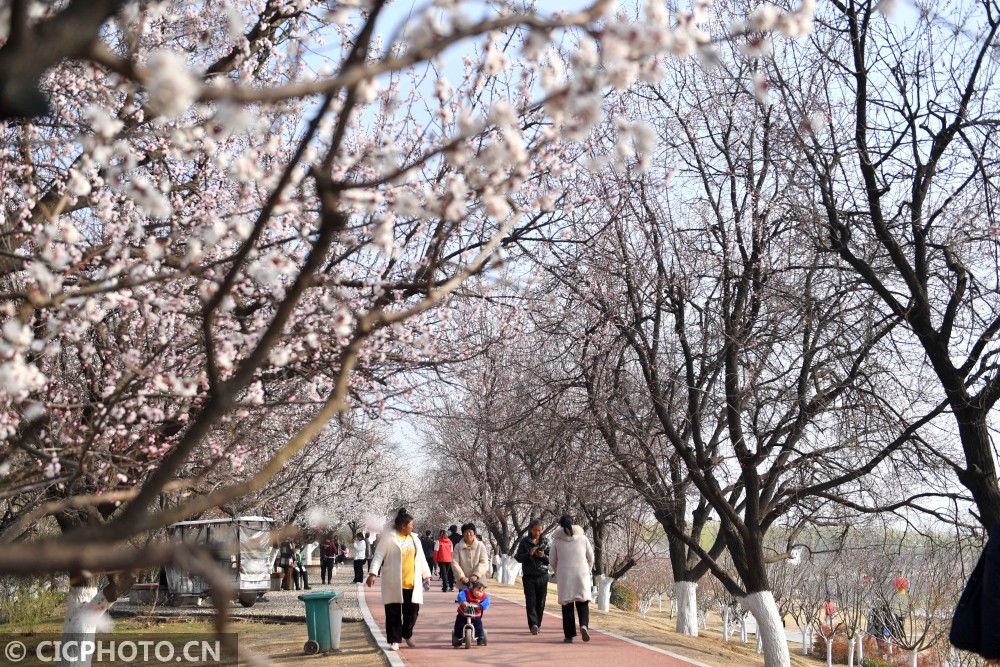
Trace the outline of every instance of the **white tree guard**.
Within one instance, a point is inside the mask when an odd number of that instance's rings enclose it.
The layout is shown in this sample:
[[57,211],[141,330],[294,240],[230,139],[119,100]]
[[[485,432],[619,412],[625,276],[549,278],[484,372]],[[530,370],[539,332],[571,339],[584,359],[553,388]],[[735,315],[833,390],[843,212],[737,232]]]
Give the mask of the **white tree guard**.
[[697,600],[697,582],[679,581],[674,583],[673,591],[677,607],[676,633],[692,636],[699,636]]
[[597,606],[599,611],[608,612],[610,608],[611,587],[613,580],[608,576],[601,574],[596,577],[597,585]]
[[776,602],[771,591],[762,591],[745,596],[741,602],[750,610],[757,622],[757,634],[761,637],[765,667],[790,667],[790,658],[787,641]]

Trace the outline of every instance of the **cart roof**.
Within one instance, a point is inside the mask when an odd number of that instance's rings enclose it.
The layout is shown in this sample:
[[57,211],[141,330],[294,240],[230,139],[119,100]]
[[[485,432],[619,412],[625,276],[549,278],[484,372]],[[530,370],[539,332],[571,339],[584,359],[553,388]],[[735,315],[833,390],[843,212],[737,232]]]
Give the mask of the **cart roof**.
[[178,522],[170,525],[170,527],[202,525],[213,524],[252,522],[272,522],[273,524],[274,519],[261,516],[240,516],[242,517],[208,519],[185,521]]

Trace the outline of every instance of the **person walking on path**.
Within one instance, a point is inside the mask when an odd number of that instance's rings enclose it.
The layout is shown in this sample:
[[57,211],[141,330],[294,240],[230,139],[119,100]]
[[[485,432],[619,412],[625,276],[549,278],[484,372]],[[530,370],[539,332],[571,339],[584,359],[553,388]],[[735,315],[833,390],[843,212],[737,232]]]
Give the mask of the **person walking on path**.
[[462,526],[462,540],[456,545],[452,563],[452,567],[455,577],[462,586],[466,586],[473,577],[480,579],[484,577],[489,569],[489,560],[485,544],[477,538],[474,523],[467,523]]
[[425,559],[427,560],[432,577],[435,570],[434,554],[435,548],[435,543],[430,530],[426,530],[424,534],[420,538],[421,545],[424,553]]
[[550,564],[555,574],[558,601],[561,606],[564,636],[565,643],[572,643],[576,634],[575,611],[580,627],[580,634],[585,642],[590,641],[589,624],[589,602],[591,598],[592,579],[591,575],[594,565],[594,555],[593,548],[582,527],[573,524],[571,516],[564,514],[559,520],[560,529],[556,531],[550,549]]
[[337,542],[330,533],[327,533],[319,545],[321,569],[321,584],[332,584],[333,572],[337,554]]
[[454,590],[455,577],[452,569],[452,565],[454,546],[447,534],[445,530],[441,530],[436,544],[434,550],[434,559],[438,565],[442,586],[442,592],[446,592]]
[[356,533],[356,538],[352,546],[353,554],[353,558],[354,576],[353,583],[363,583],[364,579],[364,567],[366,562],[367,544],[362,533]]
[[386,636],[390,650],[398,650],[400,642],[405,641],[410,648],[417,646],[412,638],[413,632],[423,600],[423,586],[429,583],[430,571],[418,539],[413,532],[413,517],[402,507],[394,518],[392,534],[381,535],[371,563],[372,570],[367,577],[367,584],[370,588],[378,575],[382,575],[381,594],[385,608],[386,624]]
[[452,524],[449,528],[448,536],[453,545],[453,546],[457,546],[458,542],[462,540],[462,534],[458,532],[458,525]]
[[527,621],[531,634],[537,635],[540,629],[544,614],[549,578],[549,541],[542,535],[544,527],[540,519],[535,518],[529,523],[528,534],[520,540],[515,555],[515,560],[522,564],[522,582],[525,598]]

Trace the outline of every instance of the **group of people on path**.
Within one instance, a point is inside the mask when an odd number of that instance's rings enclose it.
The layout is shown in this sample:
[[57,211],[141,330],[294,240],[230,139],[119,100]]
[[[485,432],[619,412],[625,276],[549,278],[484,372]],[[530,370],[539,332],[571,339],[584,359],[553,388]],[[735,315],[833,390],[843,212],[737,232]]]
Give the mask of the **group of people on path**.
[[[467,615],[471,617],[479,644],[487,643],[481,615],[490,605],[484,580],[490,564],[486,546],[477,536],[474,524],[452,525],[447,532],[441,529],[436,540],[431,540],[431,530],[419,536],[413,532],[414,519],[404,508],[399,510],[384,538],[380,539],[371,562],[366,584],[370,587],[381,576],[381,592],[386,617],[386,638],[391,650],[398,650],[402,643],[415,648],[413,635],[424,593],[429,590],[433,567],[439,570],[443,593],[454,591],[456,579],[461,586],[456,601],[460,603],[451,642],[456,645]],[[522,566],[522,583],[525,595],[527,623],[531,635],[538,635],[542,624],[549,580],[554,578],[562,614],[564,641],[571,644],[577,635],[577,625],[583,641],[590,641],[589,618],[594,560],[593,548],[582,527],[573,524],[571,516],[563,514],[551,540],[544,536],[544,523],[537,519],[531,521],[527,535],[518,543],[515,558]]]
[[319,543],[321,571],[321,579],[323,584],[333,583],[333,574],[335,565],[349,561],[353,561],[354,575],[353,583],[363,583],[365,563],[370,565],[375,549],[375,541],[368,532],[357,532],[349,549],[347,543],[340,544],[332,534],[327,534]]

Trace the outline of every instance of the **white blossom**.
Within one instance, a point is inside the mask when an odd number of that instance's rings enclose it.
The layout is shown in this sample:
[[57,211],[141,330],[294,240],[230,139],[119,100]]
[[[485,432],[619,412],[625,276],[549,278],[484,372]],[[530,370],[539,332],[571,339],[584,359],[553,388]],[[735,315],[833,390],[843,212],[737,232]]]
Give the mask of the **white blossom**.
[[58,458],[54,454],[44,469],[45,478],[52,479],[58,476],[61,470],[61,465]]
[[147,60],[147,68],[150,73],[145,82],[149,95],[148,105],[155,113],[169,119],[174,119],[187,111],[197,98],[200,88],[199,83],[187,68],[186,59],[183,55],[166,49],[160,49],[152,53]]
[[172,210],[168,198],[145,177],[140,175],[132,178],[126,185],[124,189],[126,195],[135,202],[142,211],[151,217],[161,219],[170,217]]
[[10,349],[17,352],[27,351],[34,339],[33,333],[31,327],[17,319],[12,318],[4,322],[2,330],[5,344]]
[[111,139],[115,136],[122,130],[124,126],[123,122],[113,117],[104,109],[94,105],[90,105],[83,112],[83,118],[88,122],[96,137],[106,141]]
[[372,238],[372,243],[383,253],[391,255],[393,250],[395,240],[394,235],[396,218],[393,212],[389,211],[376,223]]
[[16,356],[0,365],[0,391],[9,395],[16,400],[22,400],[30,393],[42,389],[47,379],[34,364],[26,363],[20,354]]
[[277,367],[282,367],[288,364],[292,357],[292,350],[287,346],[277,346],[270,351],[269,356],[269,360],[271,364]]
[[179,397],[193,397],[197,392],[198,384],[195,378],[182,378],[170,373],[167,378],[171,393]]
[[344,337],[348,336],[352,333],[355,319],[351,312],[346,309],[340,309],[334,314],[332,322],[334,332],[337,336]]
[[69,193],[76,197],[82,197],[87,195],[91,192],[92,188],[89,180],[76,169],[70,169],[67,184],[67,189]]

